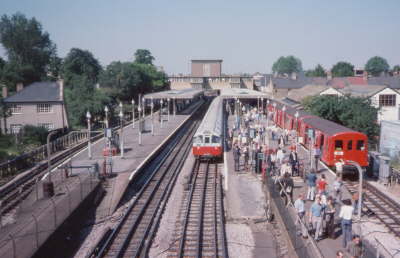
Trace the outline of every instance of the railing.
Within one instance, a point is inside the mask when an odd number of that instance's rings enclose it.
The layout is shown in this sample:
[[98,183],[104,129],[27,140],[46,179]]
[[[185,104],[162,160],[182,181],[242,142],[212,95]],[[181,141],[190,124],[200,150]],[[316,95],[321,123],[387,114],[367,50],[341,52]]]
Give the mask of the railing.
[[[47,145],[43,145],[29,152],[23,154],[15,158],[4,163],[0,164],[0,179],[11,177],[16,175],[24,171],[33,167],[38,163],[46,159],[47,159]],[[50,142],[50,149],[52,154],[54,154],[67,149],[75,146],[87,140],[88,138],[88,131],[73,131],[73,132],[58,138],[55,140]],[[92,137],[97,135],[99,132],[92,132]]]

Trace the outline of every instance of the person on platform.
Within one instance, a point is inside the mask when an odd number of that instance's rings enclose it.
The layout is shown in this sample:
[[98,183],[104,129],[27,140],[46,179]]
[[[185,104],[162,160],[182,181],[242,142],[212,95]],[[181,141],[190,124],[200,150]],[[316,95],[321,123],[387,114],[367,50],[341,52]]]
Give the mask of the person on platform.
[[239,169],[240,163],[240,149],[238,145],[235,145],[234,148],[233,152],[234,160],[235,171],[239,171],[240,167]]
[[358,235],[354,235],[352,238],[352,240],[349,244],[347,248],[347,252],[349,253],[351,258],[361,258],[363,254],[362,248],[362,244],[359,236]]
[[297,167],[298,161],[298,156],[294,148],[292,146],[291,151],[289,155],[289,162],[292,168],[292,171],[293,175],[298,175],[298,171]]
[[318,172],[319,168],[318,170],[319,159],[320,161],[321,152],[320,148],[316,145],[315,144],[313,150],[312,148],[312,153],[314,161],[314,169]]
[[285,173],[283,176],[282,182],[283,190],[284,192],[285,190],[286,194],[284,194],[285,201],[285,205],[289,205],[288,204],[293,202],[293,196],[294,182],[291,176],[290,177],[290,173]]
[[322,194],[326,194],[326,187],[328,184],[326,180],[326,178],[324,174],[322,174],[320,179],[318,180],[317,185],[318,188],[318,192]]
[[307,187],[307,199],[313,201],[315,197],[316,183],[317,177],[314,170],[311,170],[311,173],[308,173],[306,177]]
[[333,189],[332,190],[332,194],[335,199],[335,202],[340,202],[342,198],[342,186],[343,184],[340,176],[337,176],[335,180],[332,185]]
[[285,156],[282,148],[279,147],[277,151],[276,158],[279,165],[281,165],[284,159],[284,155]]
[[246,145],[243,146],[244,163],[244,168],[246,172],[248,171],[249,163],[249,147]]
[[297,232],[297,234],[303,236],[303,238],[307,238],[307,229],[305,225],[305,207],[304,194],[300,193],[294,204],[297,214],[296,224],[298,227],[300,224],[301,231],[299,230],[299,226]]
[[356,216],[358,213],[358,208],[359,198],[359,194],[358,192],[354,192],[352,195],[353,208],[353,212]]
[[325,216],[326,234],[328,238],[334,239],[335,237],[335,222],[334,224],[335,219],[335,215],[336,209],[335,211],[334,201],[332,197],[330,195],[327,199],[327,204],[325,208]]
[[352,218],[354,209],[351,204],[351,201],[348,199],[344,200],[343,201],[343,205],[342,205],[340,210],[339,217],[342,219],[341,224],[343,236],[343,248],[346,248],[347,244],[347,243],[351,241],[352,231]]
[[322,231],[322,220],[323,206],[322,206],[320,197],[317,197],[315,201],[311,206],[310,211],[310,217],[309,221],[312,225],[313,229],[315,230],[314,237],[315,240],[318,241],[321,239]]

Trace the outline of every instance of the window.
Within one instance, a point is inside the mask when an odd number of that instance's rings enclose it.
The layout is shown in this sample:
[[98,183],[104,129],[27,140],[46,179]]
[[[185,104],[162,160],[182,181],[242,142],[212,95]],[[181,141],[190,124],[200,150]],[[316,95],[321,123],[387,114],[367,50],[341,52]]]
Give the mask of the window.
[[201,144],[203,141],[203,137],[201,136],[196,136],[198,137],[194,137],[194,143],[199,144]]
[[343,150],[343,141],[341,140],[336,140],[335,143],[335,150]]
[[210,138],[211,137],[207,136],[206,135],[204,143],[205,142],[206,143],[210,143]]
[[356,149],[359,150],[364,150],[365,149],[364,145],[364,141],[362,140],[358,140],[357,143]]
[[15,104],[11,105],[10,109],[12,114],[21,114],[22,112],[22,106],[20,105]]
[[216,136],[212,136],[212,143],[219,143],[220,141],[220,137]]
[[40,113],[48,113],[52,112],[52,105],[50,104],[37,104],[37,112]]
[[353,144],[351,139],[349,142],[348,140],[347,146],[347,150],[352,150],[352,146]]
[[48,131],[49,129],[49,131],[54,129],[54,124],[52,123],[39,123],[38,126],[46,128]]
[[22,125],[20,124],[12,124],[10,125],[11,133],[13,134],[17,134],[19,133],[21,128],[22,128]]
[[379,95],[379,106],[395,106],[396,104],[396,95],[394,94],[386,94],[384,95]]

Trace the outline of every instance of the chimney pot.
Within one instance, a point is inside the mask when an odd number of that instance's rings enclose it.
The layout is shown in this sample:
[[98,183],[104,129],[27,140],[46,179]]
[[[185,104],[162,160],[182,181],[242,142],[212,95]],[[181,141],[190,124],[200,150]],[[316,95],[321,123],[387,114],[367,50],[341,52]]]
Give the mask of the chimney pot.
[[64,99],[64,93],[63,95],[64,91],[64,81],[63,79],[59,79],[58,81],[59,87],[60,100],[63,101]]
[[23,83],[17,83],[16,87],[16,91],[19,92],[22,90],[23,90],[24,86]]
[[3,98],[7,98],[8,96],[8,90],[6,86],[4,85],[3,84],[2,91],[2,96]]

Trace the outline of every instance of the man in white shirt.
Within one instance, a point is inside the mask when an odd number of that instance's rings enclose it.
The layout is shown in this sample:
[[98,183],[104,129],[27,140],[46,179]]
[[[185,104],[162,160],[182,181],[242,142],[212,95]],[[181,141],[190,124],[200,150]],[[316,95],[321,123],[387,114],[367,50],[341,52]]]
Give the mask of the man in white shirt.
[[344,200],[343,199],[343,204],[340,210],[339,216],[342,220],[341,224],[343,236],[343,248],[346,248],[347,243],[351,241],[352,235],[352,218],[354,209],[351,204],[351,201],[348,199]]

